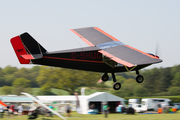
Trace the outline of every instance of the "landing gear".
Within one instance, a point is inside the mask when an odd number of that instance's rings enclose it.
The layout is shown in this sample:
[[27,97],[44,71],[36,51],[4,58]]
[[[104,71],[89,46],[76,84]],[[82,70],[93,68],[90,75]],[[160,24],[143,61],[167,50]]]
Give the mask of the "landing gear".
[[113,82],[114,82],[113,86],[114,90],[119,90],[121,87],[121,83],[117,82],[116,81],[115,75],[116,74],[112,73]]
[[144,80],[144,78],[141,74],[140,76],[138,69],[136,72],[137,75],[136,80],[137,83],[142,83]]
[[114,90],[119,90],[121,88],[121,84],[119,82],[115,82],[113,85]]
[[[119,90],[121,87],[121,83],[117,82],[115,76],[114,72],[113,74],[112,72],[113,83],[114,81],[113,88],[115,90]],[[108,74],[106,73],[104,73],[101,77],[102,81],[106,82],[109,78]]]
[[144,77],[142,75],[138,75],[136,78],[137,83],[142,83],[144,81]]
[[102,81],[104,81],[104,82],[108,80],[109,78],[108,74],[106,73],[104,73],[101,77]]

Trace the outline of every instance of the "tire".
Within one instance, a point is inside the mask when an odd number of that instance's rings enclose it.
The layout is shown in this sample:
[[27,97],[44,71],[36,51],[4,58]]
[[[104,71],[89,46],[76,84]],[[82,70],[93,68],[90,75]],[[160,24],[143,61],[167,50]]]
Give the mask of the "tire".
[[115,90],[119,90],[121,88],[121,84],[119,82],[115,82],[113,85],[113,89]]
[[136,78],[136,82],[138,83],[142,83],[144,81],[144,77],[142,75],[138,75]]
[[110,79],[109,78],[109,77],[107,73],[104,73],[101,77],[102,81],[104,81],[104,82]]

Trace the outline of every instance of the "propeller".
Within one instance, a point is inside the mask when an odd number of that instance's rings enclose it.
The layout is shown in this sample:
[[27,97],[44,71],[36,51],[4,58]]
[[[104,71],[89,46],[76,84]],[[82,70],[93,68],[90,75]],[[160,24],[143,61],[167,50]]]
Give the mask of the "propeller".
[[155,57],[160,58],[160,50],[158,41],[157,40],[155,52]]

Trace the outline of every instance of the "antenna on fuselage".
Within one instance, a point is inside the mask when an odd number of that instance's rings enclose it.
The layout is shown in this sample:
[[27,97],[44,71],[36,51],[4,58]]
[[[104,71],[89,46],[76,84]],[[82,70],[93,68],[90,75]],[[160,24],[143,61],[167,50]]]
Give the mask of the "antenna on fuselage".
[[83,48],[79,42],[78,43],[81,47],[81,48],[83,52]]

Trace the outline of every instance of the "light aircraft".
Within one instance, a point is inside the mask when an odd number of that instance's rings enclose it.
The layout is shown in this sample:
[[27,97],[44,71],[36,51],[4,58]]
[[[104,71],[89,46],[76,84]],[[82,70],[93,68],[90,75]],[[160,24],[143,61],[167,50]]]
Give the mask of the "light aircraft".
[[18,58],[21,64],[37,64],[51,66],[67,68],[74,69],[90,71],[101,72],[104,74],[101,77],[102,81],[107,81],[109,78],[108,73],[112,73],[113,83],[114,81],[113,88],[118,91],[121,87],[121,84],[116,81],[115,73],[119,72],[136,71],[137,76],[135,80],[139,83],[143,83],[144,79],[142,75],[140,75],[139,70],[148,66],[152,64],[158,63],[163,61],[159,57],[155,55],[150,53],[146,53],[130,46],[125,44],[97,27],[85,27],[87,28],[69,29],[81,38],[85,42],[89,45],[89,47],[85,47],[67,50],[51,52],[48,51],[42,46],[32,37],[28,33],[24,33],[11,39],[11,43]]

